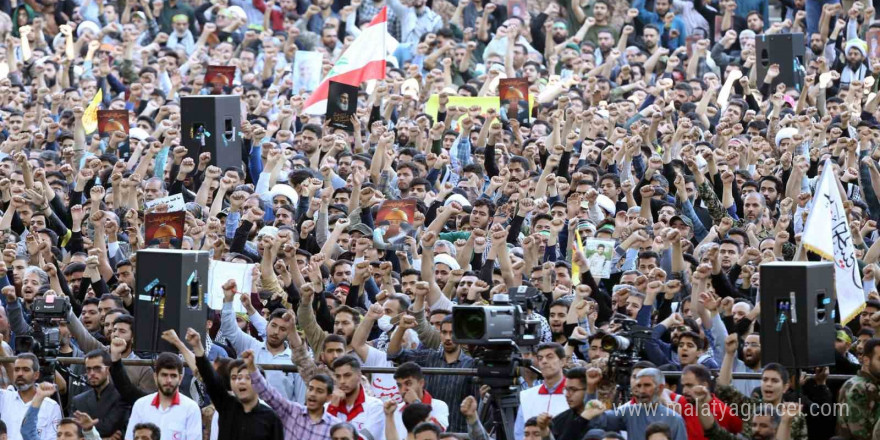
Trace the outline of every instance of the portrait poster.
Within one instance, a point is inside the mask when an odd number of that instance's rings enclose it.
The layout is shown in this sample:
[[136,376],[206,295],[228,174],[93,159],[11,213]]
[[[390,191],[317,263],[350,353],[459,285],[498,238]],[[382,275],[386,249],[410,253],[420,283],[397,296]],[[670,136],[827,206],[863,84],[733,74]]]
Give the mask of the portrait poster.
[[514,118],[522,124],[528,121],[529,117],[529,85],[526,78],[507,78],[499,80],[498,92],[500,103],[500,114],[502,121],[506,122]]
[[236,66],[215,66],[209,65],[207,68],[204,81],[205,87],[209,88],[212,94],[228,94],[231,92],[236,72]]
[[299,94],[306,92],[311,92],[317,89],[321,80],[323,64],[323,56],[320,52],[305,51],[297,50],[294,60],[292,72],[293,74],[293,94]]
[[507,5],[507,11],[508,17],[514,17],[512,16],[523,18],[528,14],[527,0],[508,0]]
[[387,200],[383,202],[378,211],[374,231],[374,241],[381,248],[393,250],[405,250],[406,237],[414,235],[415,229],[413,225],[416,208],[416,200],[412,199],[406,199],[404,200]]
[[589,264],[590,270],[595,279],[606,279],[610,277],[612,267],[612,263],[616,242],[612,240],[593,238],[587,238],[584,247],[584,253]]
[[357,110],[358,94],[359,87],[332,81],[329,81],[326,120],[331,127],[343,129],[349,132],[354,132],[354,125],[352,121],[352,117]]
[[175,212],[153,213],[145,213],[145,241],[148,248],[177,249],[181,249],[184,232],[186,214],[185,210]]
[[121,131],[127,135],[130,129],[129,122],[129,110],[97,110],[98,128],[99,135],[108,135],[115,131]]
[[118,157],[124,159],[128,159],[130,155],[130,143],[128,134],[130,129],[129,114],[129,110],[97,110],[97,126],[98,132],[101,137],[107,137],[112,136],[113,132],[119,131],[125,134],[125,139],[115,146],[118,152]]
[[868,45],[868,59],[880,58],[880,28],[871,28],[867,33],[866,38]]

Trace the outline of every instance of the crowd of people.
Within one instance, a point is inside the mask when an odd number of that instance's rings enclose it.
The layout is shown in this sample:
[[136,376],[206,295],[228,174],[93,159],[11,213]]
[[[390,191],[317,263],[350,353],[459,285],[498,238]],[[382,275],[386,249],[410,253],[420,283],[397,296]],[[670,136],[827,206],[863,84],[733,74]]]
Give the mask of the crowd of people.
[[[874,7],[861,1],[787,0],[769,7],[768,0],[536,0],[531,2],[476,0],[128,0],[15,0],[0,2],[0,237],[0,332],[4,354],[16,359],[0,368],[0,436],[11,440],[414,439],[504,439],[495,392],[474,376],[429,374],[427,368],[476,368],[492,347],[459,344],[453,336],[453,306],[487,304],[514,289],[531,295],[523,314],[537,325],[537,343],[516,348],[535,368],[521,368],[510,384],[518,404],[512,430],[515,440],[662,439],[880,439],[880,234],[880,121],[880,36]],[[833,173],[851,232],[865,301],[860,314],[836,326],[835,341],[809,341],[834,352],[835,364],[800,372],[762,357],[760,312],[761,264],[819,259],[801,245],[821,174]],[[207,252],[217,262],[251,265],[252,285],[222,284],[222,308],[209,311],[204,328],[165,332],[160,337],[177,350],[151,357],[134,351],[134,341],[159,335],[135,334],[138,251],[152,245],[145,237],[145,215],[177,209],[186,212],[182,249]],[[312,87],[305,52],[318,53],[326,76],[367,25],[385,8],[390,38],[385,79],[361,85],[351,131],[333,127],[303,108]],[[194,154],[184,145],[180,97],[210,93],[206,66],[233,66],[236,72],[227,92],[241,97],[243,143],[239,165],[221,169],[209,152]],[[35,333],[34,304],[64,298],[72,304],[67,318],[58,320],[58,356],[84,358],[84,364],[54,366],[15,342]],[[769,63],[759,46],[766,35],[803,34],[804,56]],[[529,111],[484,105],[509,78],[523,78],[528,87]],[[384,241],[388,226],[377,218],[384,202],[415,200],[415,210],[394,219],[408,225],[398,243]],[[103,109],[128,111],[131,131],[94,132],[87,107],[93,102]],[[619,363],[621,333],[635,325],[649,328],[643,351]],[[394,374],[368,373],[369,367],[393,367]],[[180,195],[184,206],[173,209],[168,197]],[[260,367],[270,365],[296,366],[296,372]],[[123,363],[144,357],[154,365]],[[748,371],[761,379],[733,378]]]

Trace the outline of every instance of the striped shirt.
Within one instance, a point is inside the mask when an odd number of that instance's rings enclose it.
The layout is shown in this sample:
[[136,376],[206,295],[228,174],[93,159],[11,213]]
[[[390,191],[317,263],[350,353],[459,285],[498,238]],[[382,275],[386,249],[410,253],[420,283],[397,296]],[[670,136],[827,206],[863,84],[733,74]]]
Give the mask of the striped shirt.
[[275,410],[281,420],[286,440],[313,439],[330,439],[330,428],[341,420],[325,412],[319,422],[314,422],[310,417],[307,409],[304,405],[287,400],[280,392],[267,386],[267,382],[258,370],[251,374],[251,381],[254,389],[262,400]]

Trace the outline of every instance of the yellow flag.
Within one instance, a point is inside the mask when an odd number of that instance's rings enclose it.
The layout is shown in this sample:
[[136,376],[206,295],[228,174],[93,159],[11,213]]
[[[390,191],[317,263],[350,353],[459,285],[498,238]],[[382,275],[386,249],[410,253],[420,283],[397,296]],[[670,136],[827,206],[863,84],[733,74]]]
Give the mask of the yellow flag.
[[102,89],[99,88],[93,99],[84,112],[82,119],[82,123],[85,133],[89,134],[95,131],[98,127],[97,112],[99,105],[103,98]]
[[[579,265],[574,262],[574,256],[572,251],[572,263],[571,265],[572,269],[571,280],[573,285],[576,286],[580,284],[580,269]],[[582,241],[579,233],[579,229],[575,228],[574,246],[577,251],[582,251]]]

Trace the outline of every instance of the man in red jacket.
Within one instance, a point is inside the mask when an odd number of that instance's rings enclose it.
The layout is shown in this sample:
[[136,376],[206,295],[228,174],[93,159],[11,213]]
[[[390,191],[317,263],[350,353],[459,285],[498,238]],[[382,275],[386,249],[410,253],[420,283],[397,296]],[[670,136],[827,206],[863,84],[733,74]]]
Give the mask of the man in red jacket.
[[[680,413],[683,417],[688,434],[688,439],[693,440],[697,439],[702,440],[706,439],[695,404],[694,388],[700,386],[711,389],[712,379],[711,374],[707,368],[699,364],[694,364],[683,368],[681,379],[682,395],[671,393],[670,400],[681,405]],[[709,405],[713,416],[720,426],[731,433],[736,434],[742,432],[743,421],[733,413],[732,409],[713,395]]]

